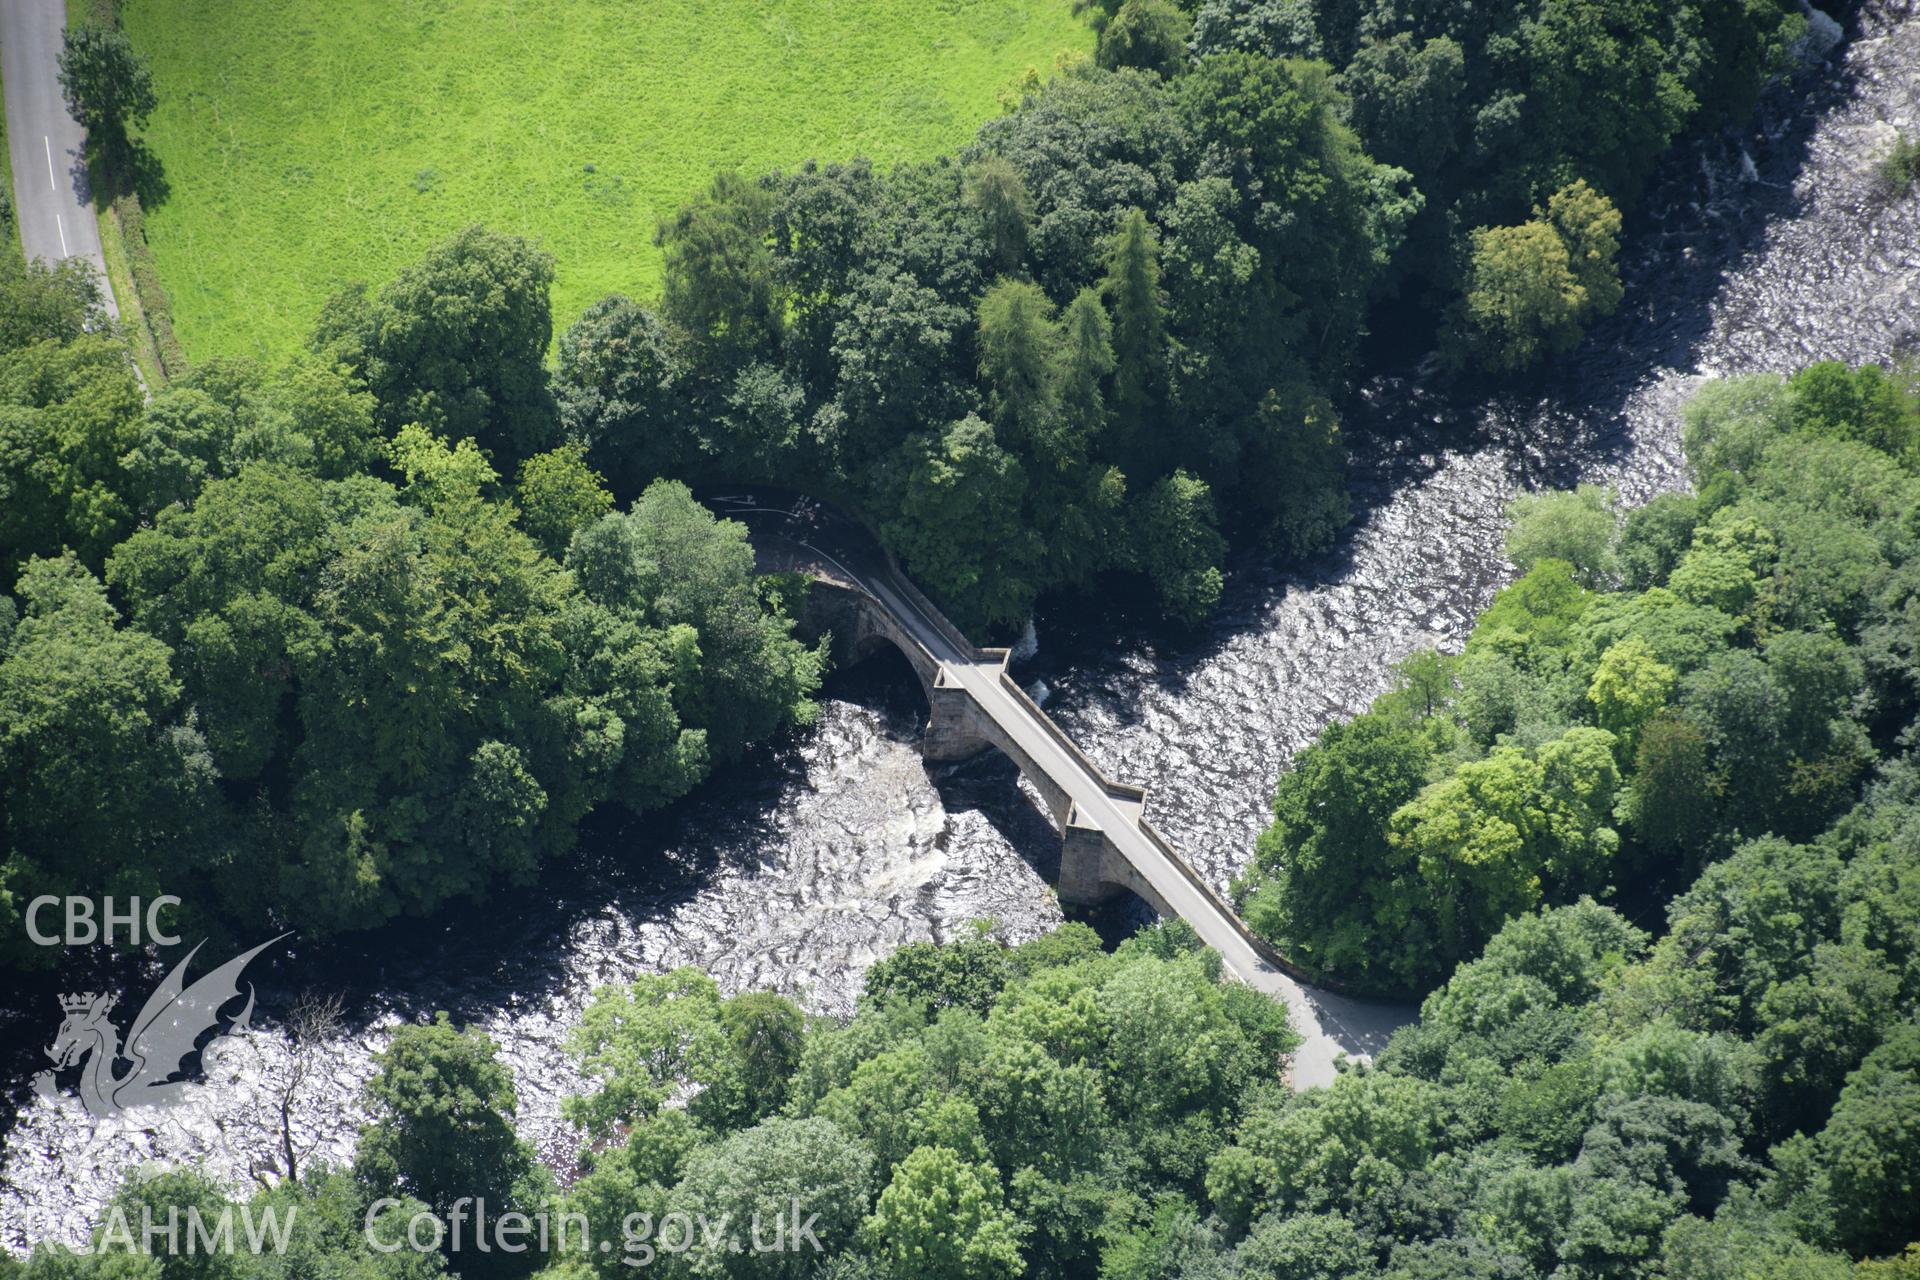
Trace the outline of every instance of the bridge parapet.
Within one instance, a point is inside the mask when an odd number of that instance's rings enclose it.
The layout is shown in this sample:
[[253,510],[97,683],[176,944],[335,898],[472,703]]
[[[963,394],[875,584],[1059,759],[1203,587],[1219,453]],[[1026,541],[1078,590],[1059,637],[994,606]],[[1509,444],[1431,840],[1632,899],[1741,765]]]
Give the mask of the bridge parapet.
[[[1073,803],[1064,786],[1030,757],[1025,749],[1004,730],[943,663],[929,691],[930,715],[922,737],[922,756],[931,761],[948,762],[964,759],[993,748],[1012,760],[1030,784],[1038,791],[1055,823],[1064,829]],[[986,661],[1001,663],[1003,680],[1007,650],[989,650]]]
[[990,661],[997,658],[1004,664],[1009,653],[1006,649],[979,648],[927,597],[918,588],[904,572],[890,553],[885,553],[888,583],[897,591],[959,652],[974,662]]
[[1107,778],[1096,764],[1083,751],[1006,671],[1004,661],[998,676],[1001,684],[1016,701],[1054,741],[1071,755],[1081,767],[1104,784],[1111,795],[1130,793],[1134,803],[1143,803],[1145,788],[1115,782]]

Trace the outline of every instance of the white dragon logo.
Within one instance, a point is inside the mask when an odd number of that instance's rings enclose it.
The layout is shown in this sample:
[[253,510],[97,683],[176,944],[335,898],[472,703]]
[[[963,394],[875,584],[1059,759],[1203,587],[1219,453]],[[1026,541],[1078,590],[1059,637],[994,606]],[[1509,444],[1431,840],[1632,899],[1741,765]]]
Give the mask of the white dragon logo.
[[[61,997],[65,1018],[52,1045],[44,1050],[60,1071],[85,1061],[78,1090],[83,1107],[96,1119],[112,1118],[134,1108],[169,1107],[181,1101],[189,1081],[177,1078],[203,1035],[221,1024],[221,1009],[242,994],[239,978],[246,965],[263,950],[290,935],[284,933],[232,959],[186,986],[184,974],[203,943],[197,944],[152,993],[130,1025],[124,1046],[108,1015],[118,1001],[118,995],[86,993]],[[219,1039],[248,1028],[254,1005],[254,989],[247,983],[245,1007],[229,1020]],[[48,1070],[35,1077],[36,1092],[50,1096],[54,1091],[54,1072]],[[114,1069],[122,1060],[129,1065],[123,1074]]]

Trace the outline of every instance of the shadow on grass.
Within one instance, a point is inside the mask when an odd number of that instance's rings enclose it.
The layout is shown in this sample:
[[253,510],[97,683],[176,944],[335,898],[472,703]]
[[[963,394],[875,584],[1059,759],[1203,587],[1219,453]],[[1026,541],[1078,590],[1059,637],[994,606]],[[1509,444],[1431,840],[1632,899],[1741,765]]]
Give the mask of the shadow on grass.
[[132,139],[122,135],[89,142],[84,160],[76,163],[74,177],[77,193],[97,210],[104,210],[120,197],[131,196],[138,200],[143,209],[151,211],[164,204],[171,192],[161,159],[142,139]]

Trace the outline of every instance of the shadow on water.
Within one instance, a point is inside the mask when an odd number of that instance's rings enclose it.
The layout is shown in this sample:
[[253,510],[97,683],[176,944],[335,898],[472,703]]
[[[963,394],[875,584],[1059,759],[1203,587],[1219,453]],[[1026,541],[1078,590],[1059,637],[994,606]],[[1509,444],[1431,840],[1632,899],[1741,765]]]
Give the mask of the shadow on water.
[[[1364,707],[1392,659],[1420,644],[1454,643],[1510,569],[1499,556],[1501,505],[1514,488],[1616,476],[1635,501],[1680,481],[1672,431],[1678,371],[1787,366],[1826,354],[1874,359],[1902,328],[1898,294],[1865,299],[1862,272],[1907,285],[1920,276],[1908,248],[1862,247],[1869,233],[1920,243],[1914,208],[1877,222],[1844,207],[1857,193],[1868,122],[1913,112],[1911,8],[1879,3],[1881,49],[1863,55],[1870,84],[1835,66],[1767,102],[1752,130],[1697,142],[1666,165],[1624,240],[1628,306],[1529,388],[1486,399],[1413,370],[1381,375],[1357,390],[1344,415],[1354,448],[1353,521],[1326,553],[1292,567],[1237,559],[1218,613],[1201,629],[1139,628],[1084,600],[1054,604],[1038,621],[1044,649],[1018,671],[1099,765],[1125,780],[1152,783],[1154,820],[1216,885],[1243,864],[1277,770],[1326,723]],[[332,943],[293,942],[259,966],[262,1010],[282,1009],[310,985],[345,993],[350,1017],[307,1118],[340,1159],[381,1023],[442,1009],[495,1030],[522,1091],[522,1127],[565,1167],[556,1102],[572,1081],[560,1045],[592,986],[683,963],[702,963],[730,989],[773,987],[842,1010],[865,965],[908,939],[946,936],[990,913],[1028,937],[1060,918],[1043,887],[1059,858],[1053,829],[996,755],[927,773],[915,748],[925,705],[899,658],[881,658],[832,676],[822,723],[756,750],[670,810],[637,818],[608,811],[585,824],[580,847],[523,889]],[[248,1148],[218,1098],[193,1133],[170,1145],[85,1147],[85,1122],[24,1092],[58,1016],[55,993],[83,989],[150,990],[162,963],[73,953],[60,973],[31,977],[0,997],[0,1066],[9,1085],[0,1222],[9,1239],[66,1232],[73,1205],[98,1206],[123,1170],[156,1154],[243,1179]],[[1367,1052],[1402,1013],[1310,992],[1308,1001],[1330,1033]],[[1130,903],[1093,922],[1112,937],[1138,921]]]
[[[262,1022],[308,993],[341,997],[343,1033],[354,1037],[385,1021],[421,1022],[446,1009],[458,1023],[479,1023],[579,981],[571,966],[583,931],[612,916],[641,925],[670,919],[723,876],[757,874],[780,845],[775,819],[809,786],[802,749],[807,730],[790,730],[716,770],[694,795],[661,811],[638,816],[610,805],[583,820],[576,849],[545,864],[532,885],[501,889],[483,901],[453,903],[423,918],[396,921],[367,931],[319,941],[290,938],[250,965],[246,978],[258,986]],[[199,939],[188,937],[179,945],[144,954],[81,946],[67,951],[57,969],[21,976],[0,1003],[0,1075],[8,1084],[0,1141],[16,1123],[33,1075],[48,1065],[41,1047],[58,1022],[57,999],[63,992],[123,991],[116,1019],[121,1022]],[[904,659],[896,672],[878,659],[830,677],[823,695],[867,708],[880,716],[889,734],[911,738],[925,715]],[[225,958],[208,952],[198,957],[188,979]]]
[[[1085,597],[1052,602],[1041,610],[1046,649],[1022,674],[1052,679],[1075,667],[1152,660],[1155,682],[1171,696],[1183,694],[1189,677],[1242,634],[1262,628],[1273,605],[1293,589],[1344,580],[1355,569],[1360,541],[1377,511],[1440,473],[1450,455],[1492,450],[1513,486],[1527,490],[1571,487],[1589,473],[1625,462],[1636,445],[1624,411],[1653,370],[1691,368],[1713,329],[1715,300],[1723,280],[1755,261],[1773,224],[1801,213],[1806,202],[1796,189],[1816,127],[1827,112],[1855,94],[1857,73],[1823,66],[1765,96],[1749,125],[1694,139],[1665,161],[1624,229],[1621,261],[1626,300],[1620,312],[1596,324],[1578,347],[1518,384],[1469,377],[1453,379],[1431,369],[1378,372],[1355,389],[1343,407],[1343,427],[1353,455],[1348,468],[1352,517],[1328,549],[1281,567],[1259,552],[1242,553],[1230,563],[1227,589],[1215,614],[1199,627],[1141,621]],[[1729,201],[1721,175],[1739,173],[1743,153],[1753,161],[1754,174]]]
[[1030,796],[1020,784],[1018,767],[999,751],[993,750],[951,765],[929,765],[930,780],[947,814],[977,811],[999,833],[1038,877],[1050,884],[1057,882],[1061,855],[1061,837],[1049,821],[1037,796]]

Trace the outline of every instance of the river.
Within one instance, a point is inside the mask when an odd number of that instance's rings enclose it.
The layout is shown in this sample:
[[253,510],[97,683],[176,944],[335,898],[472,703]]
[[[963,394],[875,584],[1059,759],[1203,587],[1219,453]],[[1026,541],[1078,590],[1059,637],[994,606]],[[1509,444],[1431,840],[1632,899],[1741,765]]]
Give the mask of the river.
[[[1920,131],[1920,19],[1913,0],[1870,0],[1855,13],[1850,40],[1765,105],[1749,127],[1677,154],[1627,231],[1625,307],[1527,393],[1467,404],[1447,400],[1417,375],[1374,379],[1349,412],[1356,518],[1333,551],[1301,566],[1235,563],[1221,610],[1198,632],[1119,635],[1093,621],[1040,617],[1041,648],[1017,672],[1110,776],[1151,784],[1150,814],[1204,874],[1223,887],[1247,858],[1276,774],[1326,723],[1358,713],[1385,686],[1390,663],[1423,646],[1453,647],[1511,570],[1499,553],[1504,503],[1525,488],[1597,479],[1636,502],[1682,484],[1677,408],[1701,376],[1759,369],[1789,371],[1813,359],[1882,360],[1913,348],[1920,330],[1920,198],[1884,199],[1871,170],[1898,128]],[[284,942],[258,961],[262,1030],[233,1040],[190,1101],[150,1132],[92,1125],[73,1100],[37,1097],[27,1085],[59,1017],[49,986],[0,999],[0,1056],[8,1091],[0,1118],[0,1245],[17,1250],[32,1239],[76,1240],[121,1177],[149,1161],[190,1163],[240,1188],[278,1140],[267,1107],[290,1050],[272,1017],[303,991],[344,992],[347,1014],[294,1107],[296,1138],[310,1160],[347,1158],[360,1117],[356,1098],[390,1026],[444,1009],[491,1032],[518,1083],[521,1130],[563,1171],[576,1150],[557,1107],[577,1082],[564,1055],[565,1034],[594,986],[686,963],[702,967],[728,991],[772,987],[822,1012],[847,1012],[868,965],[907,940],[950,937],[984,916],[1017,942],[1061,920],[1046,884],[1058,843],[996,757],[929,774],[916,752],[920,698],[903,663],[885,658],[831,678],[819,723],[758,750],[665,815],[590,823],[579,855],[549,869],[535,890],[331,947]],[[128,980],[124,965],[84,973],[77,958],[61,989]],[[1409,1012],[1371,1010],[1381,1026]]]

